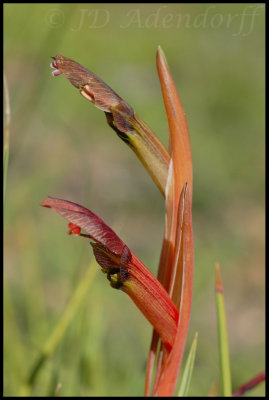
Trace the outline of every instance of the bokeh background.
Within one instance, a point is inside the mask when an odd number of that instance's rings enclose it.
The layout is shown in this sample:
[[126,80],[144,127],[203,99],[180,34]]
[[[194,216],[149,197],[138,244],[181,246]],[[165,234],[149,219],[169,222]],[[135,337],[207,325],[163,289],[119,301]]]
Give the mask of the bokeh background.
[[[87,241],[67,235],[66,222],[54,213],[39,206],[47,195],[64,198],[88,207],[112,226],[137,256],[156,274],[164,226],[164,201],[145,170],[131,151],[106,124],[104,114],[83,98],[62,76],[55,78],[51,76],[50,57],[60,53],[79,62],[97,74],[125,99],[167,146],[168,129],[155,62],[157,46],[162,45],[182,100],[189,125],[194,171],[193,221],[194,225],[195,261],[194,296],[187,350],[197,330],[199,335],[197,355],[190,392],[194,396],[206,396],[219,378],[214,282],[214,264],[220,261],[226,302],[233,388],[237,387],[264,369],[265,349],[264,297],[265,259],[264,254],[265,184],[265,106],[264,93],[265,77],[264,5],[243,4],[4,4],[4,67],[10,93],[11,121],[10,151],[4,214],[4,392],[5,396],[18,395],[33,366],[88,268],[97,268],[84,302],[80,306],[59,345],[42,367],[30,395],[45,396],[55,393],[57,384],[61,382],[60,396],[121,396],[142,395],[147,357],[152,329],[127,296],[111,288],[96,264],[89,267],[93,256]],[[264,385],[260,385],[248,395],[264,396]]]

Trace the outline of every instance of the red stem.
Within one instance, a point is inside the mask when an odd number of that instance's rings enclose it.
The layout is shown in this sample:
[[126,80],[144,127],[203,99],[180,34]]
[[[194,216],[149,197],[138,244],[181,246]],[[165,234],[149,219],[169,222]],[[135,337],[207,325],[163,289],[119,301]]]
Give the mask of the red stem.
[[265,380],[265,371],[262,372],[246,383],[233,392],[232,396],[235,397],[241,396],[246,392],[251,389],[255,387],[259,384]]

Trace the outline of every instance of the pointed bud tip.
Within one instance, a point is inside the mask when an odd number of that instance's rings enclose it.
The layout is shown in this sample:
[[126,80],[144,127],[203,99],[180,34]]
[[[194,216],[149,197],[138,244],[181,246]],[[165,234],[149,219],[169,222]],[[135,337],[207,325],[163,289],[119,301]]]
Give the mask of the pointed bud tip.
[[51,199],[49,195],[42,203],[39,204],[44,207],[51,208],[50,199]]
[[44,202],[43,202],[39,204],[43,207],[50,208],[52,208]]

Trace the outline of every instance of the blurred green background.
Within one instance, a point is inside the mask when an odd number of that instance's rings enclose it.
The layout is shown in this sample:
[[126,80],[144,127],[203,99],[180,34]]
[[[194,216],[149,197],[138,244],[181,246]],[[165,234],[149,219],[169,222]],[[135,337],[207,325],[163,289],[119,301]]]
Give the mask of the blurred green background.
[[[234,389],[264,369],[264,290],[265,150],[265,101],[264,97],[265,76],[264,5],[247,4],[4,4],[4,67],[10,93],[11,121],[10,149],[4,215],[4,392],[6,396],[19,395],[21,388],[89,265],[93,255],[87,241],[68,236],[66,222],[54,213],[39,206],[47,195],[64,198],[86,206],[106,221],[149,268],[156,273],[162,240],[164,221],[164,201],[145,170],[130,150],[107,125],[104,114],[84,99],[62,76],[55,78],[51,76],[50,57],[59,53],[75,60],[95,72],[127,101],[166,145],[168,129],[155,62],[157,46],[162,45],[182,100],[189,125],[194,169],[193,221],[194,225],[195,255],[194,297],[187,350],[197,330],[199,334],[197,355],[190,392],[193,396],[207,396],[212,384],[218,382],[219,373],[214,285],[214,262],[220,262],[226,301],[233,387]],[[60,396],[138,396],[143,394],[145,370],[152,329],[127,296],[111,288],[98,267],[93,265],[98,270],[82,303],[55,352],[44,364],[32,389],[31,395],[47,396],[55,392],[57,384],[61,383]],[[248,395],[264,396],[263,383]]]

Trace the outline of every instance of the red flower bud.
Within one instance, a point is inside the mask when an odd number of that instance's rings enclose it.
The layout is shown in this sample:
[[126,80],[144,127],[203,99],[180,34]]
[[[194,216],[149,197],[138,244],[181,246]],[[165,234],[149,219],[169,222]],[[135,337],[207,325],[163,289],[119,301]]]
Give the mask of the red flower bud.
[[[41,205],[52,209],[64,217],[69,221],[69,234],[74,234],[86,237],[95,242],[91,242],[96,260],[102,268],[103,271],[113,288],[120,289],[128,295],[142,312],[158,333],[167,349],[170,350],[173,345],[177,329],[178,317],[178,312],[168,294],[161,284],[155,277],[121,240],[111,228],[106,225],[103,221],[88,209],[77,204],[64,200],[48,197]],[[81,229],[85,230],[87,234],[80,234]]]

